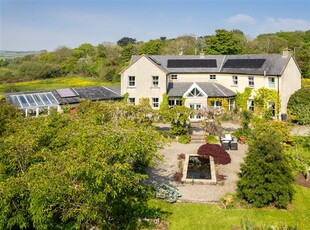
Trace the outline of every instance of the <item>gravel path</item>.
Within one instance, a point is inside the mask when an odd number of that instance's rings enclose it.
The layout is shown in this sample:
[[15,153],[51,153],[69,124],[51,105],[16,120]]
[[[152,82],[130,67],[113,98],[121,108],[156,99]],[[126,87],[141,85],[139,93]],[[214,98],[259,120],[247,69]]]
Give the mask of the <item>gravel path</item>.
[[247,145],[238,145],[238,151],[227,151],[231,157],[231,163],[227,165],[220,165],[216,167],[217,173],[227,176],[223,184],[219,183],[216,185],[186,184],[178,183],[173,181],[172,178],[173,173],[177,170],[177,154],[181,153],[190,154],[196,154],[198,149],[203,143],[182,144],[174,142],[160,151],[164,158],[164,162],[159,164],[156,168],[152,168],[150,171],[150,179],[151,183],[156,184],[167,183],[175,186],[181,191],[182,197],[178,200],[185,202],[219,202],[220,198],[224,196],[225,194],[230,192],[234,192],[236,188],[237,174],[244,156],[247,149]]

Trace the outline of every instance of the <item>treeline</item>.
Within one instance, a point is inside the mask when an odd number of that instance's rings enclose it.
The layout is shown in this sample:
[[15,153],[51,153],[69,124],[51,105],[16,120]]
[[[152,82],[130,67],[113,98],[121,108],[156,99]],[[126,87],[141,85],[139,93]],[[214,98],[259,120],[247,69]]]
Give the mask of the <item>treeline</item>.
[[127,66],[132,55],[150,54],[153,55],[175,55],[179,54],[190,55],[199,54],[202,50],[207,54],[251,54],[274,53],[281,53],[284,48],[289,48],[294,55],[301,69],[304,78],[310,78],[310,31],[279,32],[270,34],[262,34],[253,39],[248,38],[242,31],[238,30],[226,31],[228,30],[216,30],[214,35],[210,36],[196,37],[189,35],[181,36],[177,38],[168,39],[164,37],[146,42],[137,41],[133,38],[125,37],[119,40],[117,44],[105,43],[94,46],[90,44],[83,44],[78,47],[73,49],[65,47],[60,47],[52,52],[42,52],[38,54],[29,55],[11,60],[0,60],[0,79],[1,83],[68,76],[75,76],[94,77],[106,81],[119,82],[119,72]]

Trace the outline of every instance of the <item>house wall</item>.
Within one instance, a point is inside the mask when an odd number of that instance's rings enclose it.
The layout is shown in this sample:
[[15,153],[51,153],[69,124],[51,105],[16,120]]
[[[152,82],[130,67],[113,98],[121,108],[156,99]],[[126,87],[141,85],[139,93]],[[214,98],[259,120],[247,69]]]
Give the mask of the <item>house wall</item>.
[[[163,93],[165,93],[167,88],[166,74],[151,61],[143,55],[139,60],[132,65],[121,74],[121,94],[123,95],[128,92],[130,98],[135,98],[135,103],[138,104],[141,98],[149,98],[151,103],[152,102],[151,98],[159,98],[159,105],[161,102]],[[152,87],[152,76],[159,76],[159,87]],[[135,76],[135,87],[129,87],[129,76]]]
[[280,114],[286,114],[287,112],[287,104],[290,97],[293,93],[301,88],[301,73],[294,59],[291,57],[288,63],[287,67],[284,71],[282,75],[279,79],[279,85],[280,97],[281,103]]
[[[208,74],[177,74],[177,77],[178,76],[176,80],[170,80],[170,82],[211,82],[218,83],[235,92],[240,92],[242,93],[246,87],[249,87],[249,82],[248,77],[253,75],[254,79],[254,85],[253,89],[258,89],[263,87],[268,88],[269,88],[268,81],[268,77],[275,77],[273,76],[254,75],[236,74],[217,74],[212,73]],[[233,85],[232,76],[238,76],[238,84],[237,86]],[[216,75],[216,80],[210,80],[210,75]],[[278,86],[278,84],[276,80],[275,83],[275,88],[271,88],[277,90]]]

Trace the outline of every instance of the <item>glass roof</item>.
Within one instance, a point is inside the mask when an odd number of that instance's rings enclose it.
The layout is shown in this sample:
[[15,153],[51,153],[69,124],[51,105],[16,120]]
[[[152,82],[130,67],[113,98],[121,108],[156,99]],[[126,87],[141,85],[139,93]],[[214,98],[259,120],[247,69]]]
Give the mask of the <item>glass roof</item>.
[[11,95],[10,97],[11,99],[13,104],[17,105],[20,108],[35,108],[39,107],[56,106],[60,104],[51,92],[47,92],[45,93],[35,93],[31,94]]

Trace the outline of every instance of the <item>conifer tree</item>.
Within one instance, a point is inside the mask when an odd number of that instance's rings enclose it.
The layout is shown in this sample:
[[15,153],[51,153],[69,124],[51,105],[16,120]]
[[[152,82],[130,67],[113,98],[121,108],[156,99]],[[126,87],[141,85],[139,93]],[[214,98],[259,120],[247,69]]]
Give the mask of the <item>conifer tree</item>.
[[285,208],[292,200],[294,191],[293,188],[293,183],[294,179],[286,157],[283,153],[280,135],[280,133],[271,127],[266,126],[262,127],[259,127],[254,130],[253,140],[249,145],[249,149],[244,162],[241,166],[241,172],[238,174],[240,179],[237,184],[238,188],[237,193],[238,196],[256,207],[261,207],[273,205],[278,208]]

